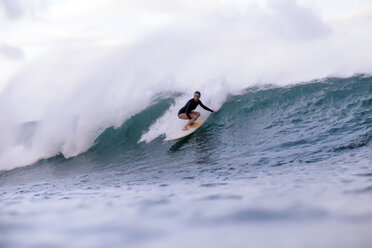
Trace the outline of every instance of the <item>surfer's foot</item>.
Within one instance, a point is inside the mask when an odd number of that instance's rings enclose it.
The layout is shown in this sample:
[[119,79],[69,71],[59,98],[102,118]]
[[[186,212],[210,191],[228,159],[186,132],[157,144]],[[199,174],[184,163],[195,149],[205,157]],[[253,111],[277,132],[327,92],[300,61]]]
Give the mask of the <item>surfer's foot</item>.
[[186,127],[185,127],[181,130],[186,131],[189,129]]

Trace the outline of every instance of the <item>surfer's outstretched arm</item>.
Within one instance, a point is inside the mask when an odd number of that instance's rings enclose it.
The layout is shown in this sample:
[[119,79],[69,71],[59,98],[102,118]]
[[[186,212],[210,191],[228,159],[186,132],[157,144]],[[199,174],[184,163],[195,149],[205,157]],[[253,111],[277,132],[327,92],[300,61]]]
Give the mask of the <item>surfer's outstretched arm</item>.
[[206,106],[199,100],[199,103],[202,108],[206,110],[211,112],[215,112],[215,111],[211,109]]

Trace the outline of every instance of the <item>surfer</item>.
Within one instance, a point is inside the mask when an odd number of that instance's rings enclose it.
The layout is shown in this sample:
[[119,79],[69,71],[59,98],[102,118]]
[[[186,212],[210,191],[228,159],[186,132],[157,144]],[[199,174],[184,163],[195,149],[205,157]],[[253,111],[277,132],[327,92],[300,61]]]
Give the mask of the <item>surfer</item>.
[[185,106],[180,109],[178,113],[178,117],[181,119],[189,120],[188,122],[183,129],[184,131],[188,130],[188,126],[191,125],[199,118],[200,114],[199,112],[194,111],[199,104],[203,109],[204,109],[211,112],[216,112],[203,105],[200,99],[201,93],[197,90],[194,94],[194,98],[190,99],[186,104]]

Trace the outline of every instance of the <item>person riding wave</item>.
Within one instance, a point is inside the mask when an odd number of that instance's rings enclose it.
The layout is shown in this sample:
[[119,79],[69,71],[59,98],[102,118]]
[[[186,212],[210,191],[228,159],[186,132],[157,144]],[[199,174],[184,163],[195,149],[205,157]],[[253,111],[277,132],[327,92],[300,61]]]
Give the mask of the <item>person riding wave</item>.
[[184,131],[188,130],[188,126],[191,125],[199,118],[200,114],[199,112],[194,111],[199,104],[203,109],[204,109],[211,112],[215,112],[216,111],[212,110],[204,105],[203,104],[200,100],[201,93],[197,90],[194,94],[194,98],[190,99],[186,104],[185,106],[180,109],[178,113],[178,117],[181,119],[189,120],[188,122],[183,129]]

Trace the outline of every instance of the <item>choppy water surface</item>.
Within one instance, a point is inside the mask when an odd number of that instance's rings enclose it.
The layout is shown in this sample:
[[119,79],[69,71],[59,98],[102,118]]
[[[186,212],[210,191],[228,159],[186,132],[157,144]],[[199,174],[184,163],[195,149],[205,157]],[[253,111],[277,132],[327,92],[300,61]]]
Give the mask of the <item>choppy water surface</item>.
[[98,137],[94,146],[87,152],[70,159],[60,156],[40,161],[35,164],[7,171],[0,172],[0,247],[7,247],[249,247],[372,247],[372,152],[370,143],[372,139],[372,78],[367,76],[357,76],[345,79],[334,78],[286,87],[248,88],[243,94],[229,97],[218,113],[210,116],[205,125],[194,134],[180,141],[162,143],[163,135],[148,143],[138,142],[141,136],[174,102],[173,98],[160,99],[153,106],[134,116],[117,129],[109,128]]

